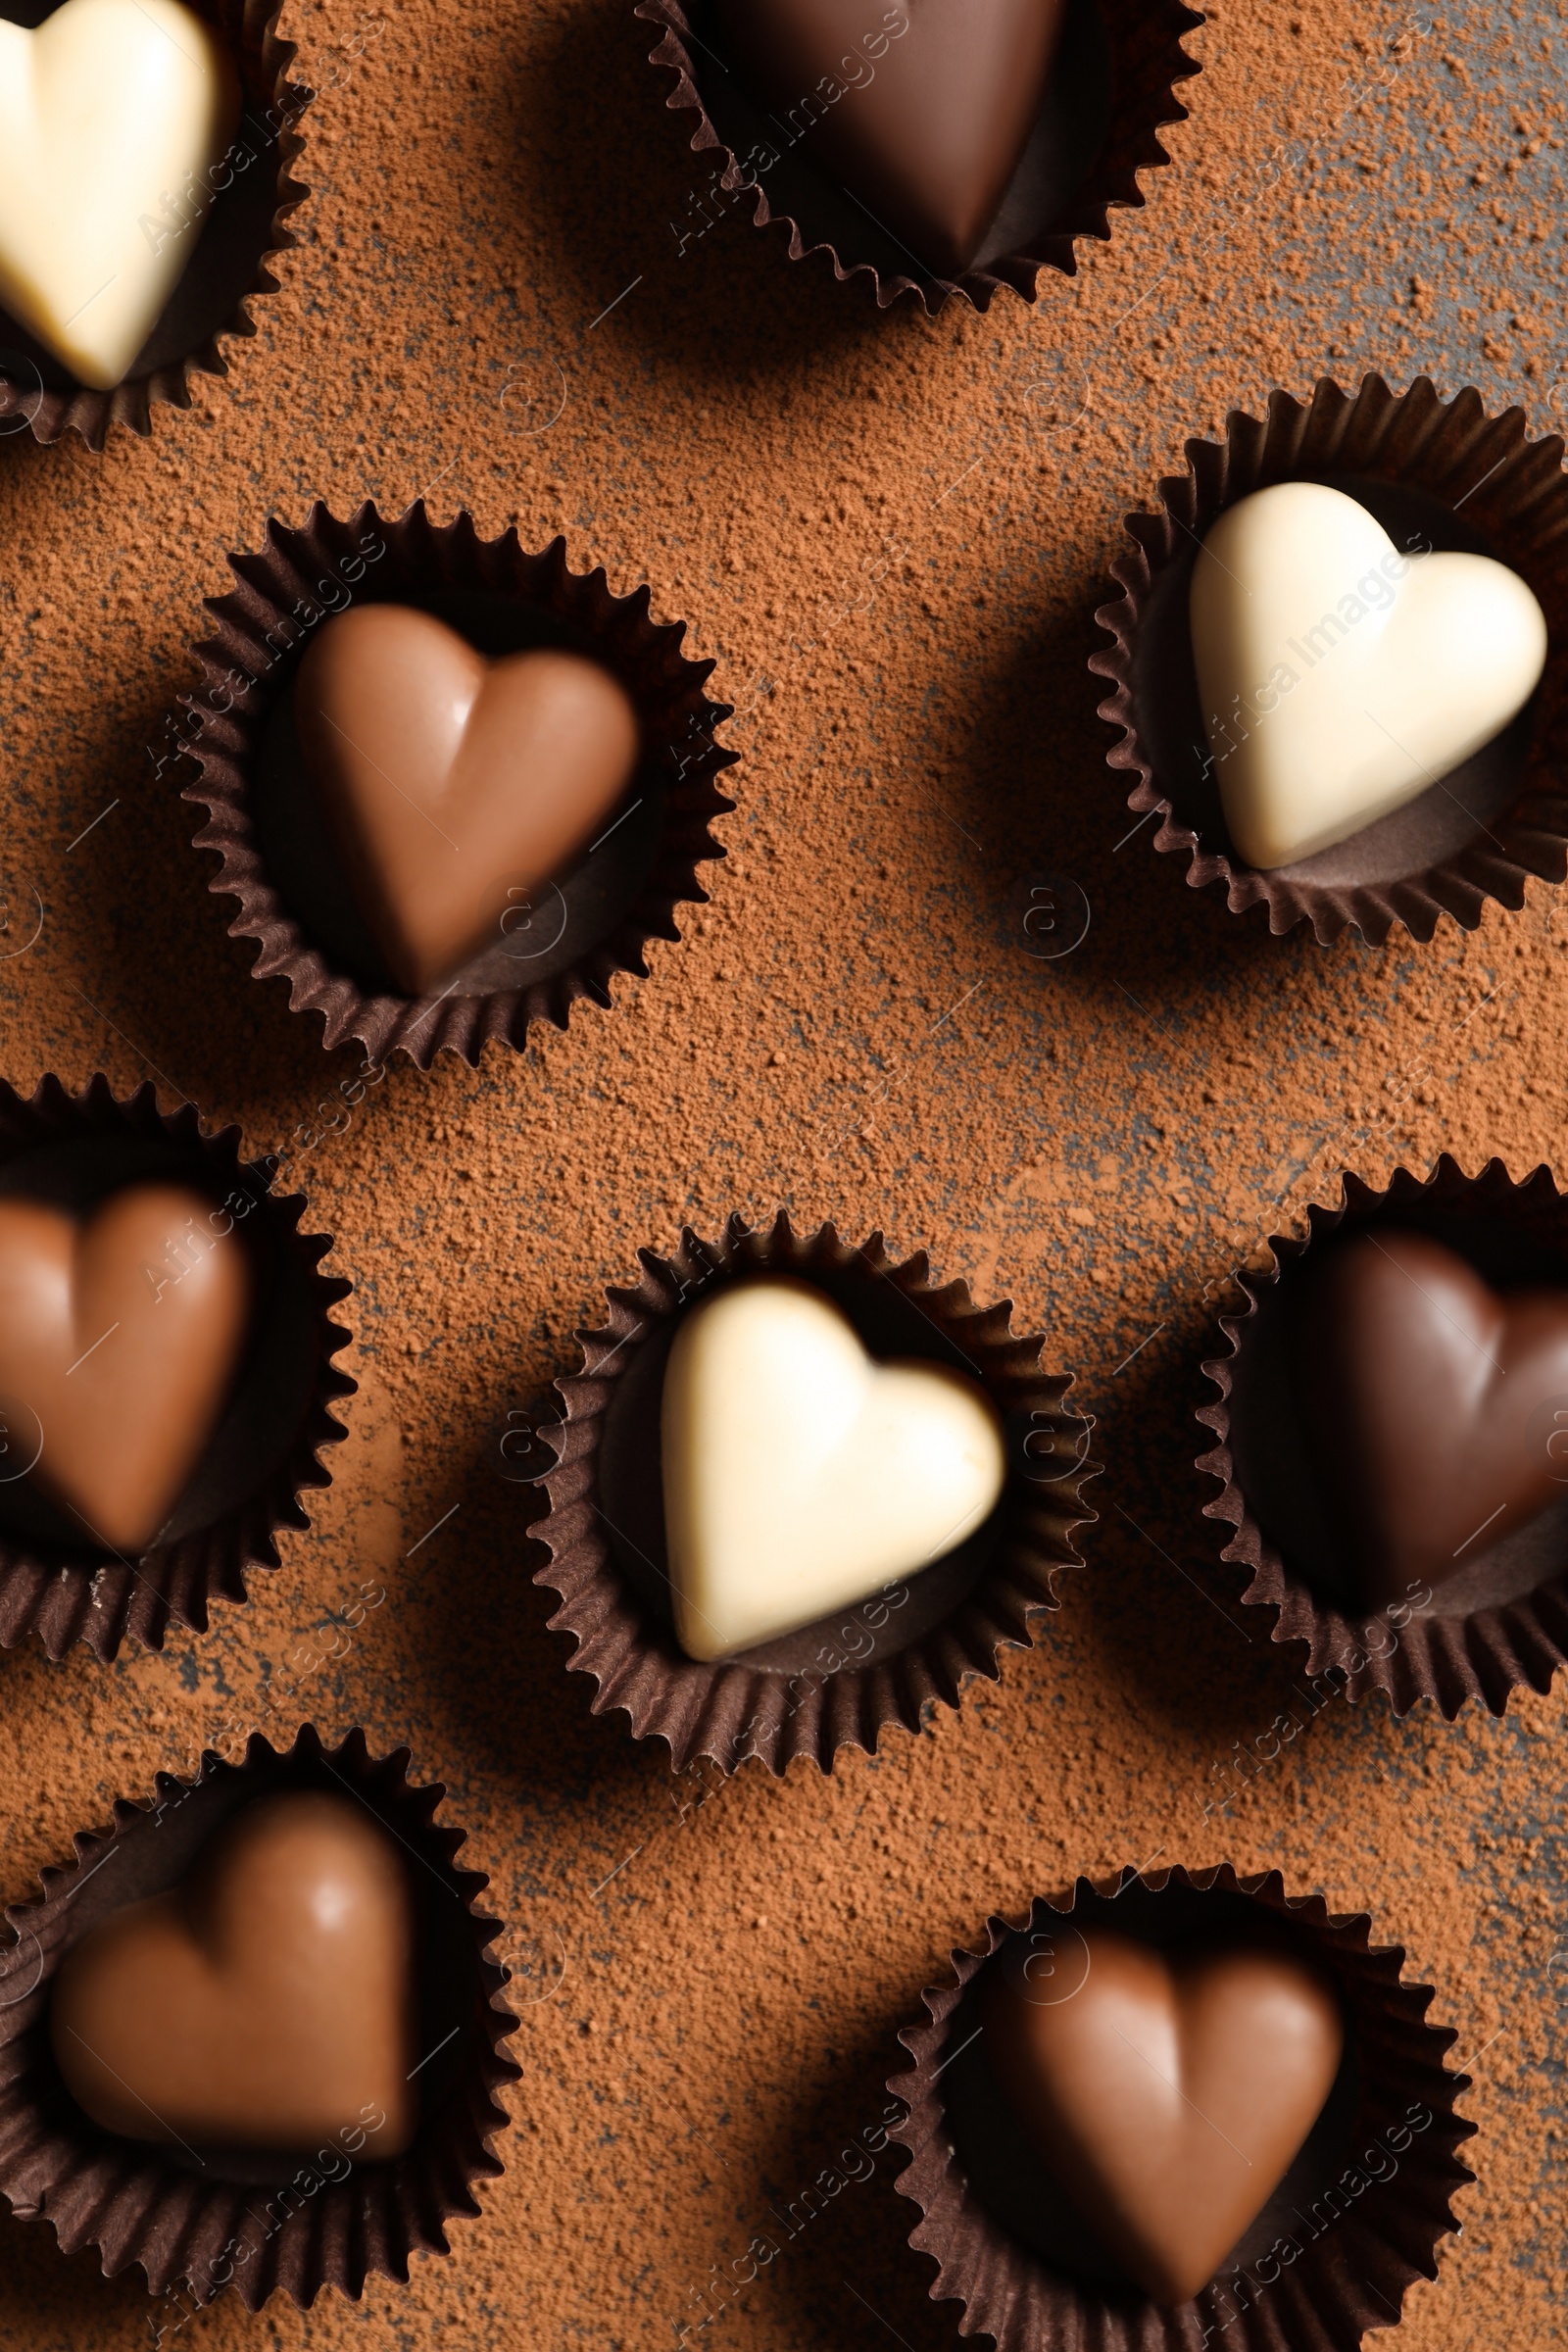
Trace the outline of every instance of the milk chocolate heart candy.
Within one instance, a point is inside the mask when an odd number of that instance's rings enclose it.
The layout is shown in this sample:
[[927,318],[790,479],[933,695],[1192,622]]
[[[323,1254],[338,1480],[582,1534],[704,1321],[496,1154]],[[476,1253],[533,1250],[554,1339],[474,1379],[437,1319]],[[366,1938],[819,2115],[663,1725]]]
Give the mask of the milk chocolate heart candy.
[[209,1200],[180,1186],[133,1186],[112,1195],[80,1224],[52,1206],[24,1200],[0,1200],[0,1400],[13,1449],[42,1437],[32,1480],[64,1505],[90,1538],[132,1556],[150,1544],[182,1493],[220,1418],[246,1332],[250,1295],[250,1265],[240,1242],[218,1232]]
[[190,259],[213,189],[208,174],[223,156],[239,115],[239,88],[233,65],[212,27],[175,0],[66,0],[35,31],[0,22],[0,302],[86,385],[107,390],[123,379]]
[[395,980],[410,996],[425,995],[490,939],[500,941],[508,907],[558,872],[598,831],[636,771],[639,724],[628,695],[608,671],[576,654],[541,649],[488,662],[443,622],[406,607],[358,607],[327,621],[300,666],[293,708],[304,758],[333,825],[352,886]]
[[417,2105],[408,2078],[416,2064],[412,1910],[403,1865],[389,1836],[364,1808],[332,1793],[294,1791],[259,1799],[211,1838],[179,1887],[130,1904],[99,1924],[66,1956],[49,2009],[51,2043],[67,2085],[82,2109],[105,2129],[133,2139],[164,2144],[311,2153],[335,2135],[363,2132],[366,2159],[395,2157],[412,2139]]
[[1061,0],[717,0],[713,20],[721,48],[769,108],[785,140],[807,137],[806,153],[858,196],[875,218],[938,274],[960,275],[979,250],[1018,163],[1041,101],[1063,21]]
[[1058,1998],[1054,1982],[1041,1989],[993,1965],[980,2004],[990,2070],[1068,2198],[1133,2278],[1161,2305],[1181,2304],[1202,2288],[1272,2195],[1315,2123],[1337,2076],[1343,2048],[1343,2024],[1333,1992],[1306,1964],[1271,1948],[1205,1949],[1168,1956],[1107,1929],[1082,1931],[1088,1969],[1077,1990]]
[[999,1419],[982,1388],[958,1372],[929,1362],[875,1363],[838,1308],[808,1285],[771,1277],[726,1289],[691,1312],[677,1330],[665,1373],[661,1414],[667,1548],[677,1636],[688,1655],[706,1661],[753,1646],[861,1599],[891,1580],[916,1572],[962,1543],[986,1518],[1002,1492],[1005,1468]]
[[1318,1484],[1328,1498],[1348,1564],[1368,1606],[1380,1607],[1406,1595],[1412,1586],[1452,1577],[1568,1490],[1568,1290],[1538,1288],[1499,1298],[1456,1251],[1423,1234],[1381,1226],[1333,1243],[1306,1259],[1296,1279],[1289,1328],[1292,1389]]
[[1488,558],[1457,552],[1402,556],[1370,513],[1342,492],[1309,482],[1287,482],[1252,494],[1221,514],[1205,535],[1191,580],[1190,624],[1200,693],[1229,833],[1240,855],[1257,869],[1280,867],[1341,842],[1422,794],[1504,729],[1528,701],[1543,673],[1547,648],[1545,619],[1531,590],[1509,568]]

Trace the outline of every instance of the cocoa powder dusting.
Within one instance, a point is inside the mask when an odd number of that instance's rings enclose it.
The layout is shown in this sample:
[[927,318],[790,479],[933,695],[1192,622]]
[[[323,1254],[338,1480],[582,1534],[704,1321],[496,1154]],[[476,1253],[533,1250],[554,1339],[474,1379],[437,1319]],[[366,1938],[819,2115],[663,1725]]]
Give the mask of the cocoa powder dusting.
[[[13,1901],[122,1794],[259,1725],[282,1743],[300,1719],[413,1749],[412,1777],[441,1781],[504,1918],[520,2017],[505,2174],[405,2287],[377,2278],[361,2305],[153,2307],[164,2345],[663,2347],[951,2347],[956,2311],[930,2303],[889,2149],[855,2159],[884,2114],[898,2029],[988,1913],[1129,1861],[1273,1867],[1404,1945],[1475,2078],[1462,2233],[1406,2304],[1407,2352],[1479,2352],[1566,2340],[1560,2050],[1568,1918],[1561,1690],[1455,1724],[1306,1699],[1218,1559],[1193,1416],[1225,1273],[1354,1167],[1563,1163],[1568,910],[1550,888],[1426,946],[1270,941],[1132,836],[1085,665],[1121,519],[1228,410],[1376,368],[1560,421],[1565,26],[1531,0],[1223,0],[1189,45],[1204,63],[1147,198],[1037,304],[879,317],[818,260],[792,268],[686,151],[620,0],[331,2],[285,13],[316,104],[299,172],[314,191],[255,337],[144,441],[0,449],[3,1073],[155,1082],[287,1161],[355,1288],[349,1439],[280,1570],[161,1654],[0,1657],[0,1884]],[[639,1248],[784,1204],[1009,1298],[1098,1420],[1100,1523],[1041,1642],[924,1734],[820,1773],[684,1775],[589,1704],[545,1626],[514,1443]],[[742,754],[711,900],[603,1010],[468,1069],[397,1066],[366,1090],[227,938],[169,752],[202,612],[269,518],[423,495],[434,515],[568,549],[690,625]],[[58,2252],[46,2221],[0,2221],[0,2344],[127,2352],[149,2340],[143,2286]]]

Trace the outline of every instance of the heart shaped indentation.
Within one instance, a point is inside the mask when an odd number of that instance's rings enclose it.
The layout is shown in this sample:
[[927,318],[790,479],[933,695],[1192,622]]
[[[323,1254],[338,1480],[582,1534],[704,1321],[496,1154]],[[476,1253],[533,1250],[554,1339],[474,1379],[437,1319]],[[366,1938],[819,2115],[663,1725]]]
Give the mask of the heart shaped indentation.
[[107,1548],[135,1555],[154,1539],[189,1480],[220,1419],[244,1341],[251,1294],[249,1260],[207,1199],[180,1186],[149,1183],[116,1192],[81,1223],[41,1201],[0,1200],[0,1408],[5,1411],[9,1456],[38,1441],[32,1478]]
[[1329,1501],[1340,1547],[1367,1606],[1384,1607],[1422,1582],[1434,1587],[1461,1572],[1568,1490],[1568,1291],[1542,1287],[1499,1297],[1462,1256],[1429,1235],[1381,1226],[1333,1242],[1304,1261],[1293,1285],[1289,1326],[1291,1385],[1317,1484]]
[[867,1354],[852,1325],[823,1295],[804,1283],[769,1277],[729,1287],[692,1311],[679,1327],[669,1354],[662,1395],[662,1441],[667,1546],[677,1636],[688,1655],[705,1661],[752,1647],[862,1599],[891,1580],[916,1572],[963,1543],[989,1515],[1002,1491],[1006,1469],[998,1416],[979,1384],[933,1361],[877,1362]]
[[978,253],[1021,156],[1039,108],[1062,25],[1063,0],[716,0],[715,28],[727,56],[769,108],[782,142],[806,139],[803,152],[858,195],[875,219],[938,274],[960,275]]
[[328,621],[303,661],[295,689],[294,714],[302,751],[334,830],[355,892],[394,979],[408,995],[421,996],[447,978],[486,941],[503,939],[507,913],[589,843],[627,787],[639,757],[639,724],[630,698],[607,669],[573,653],[538,649],[488,662],[444,622],[407,607],[380,604],[352,610]]
[[50,2009],[51,2043],[68,2086],[82,2109],[105,2129],[140,2141],[202,2148],[312,2152],[334,2137],[373,2160],[398,2154],[412,2138],[416,2101],[408,2078],[416,2065],[412,1909],[403,1865],[389,1836],[364,1808],[330,1792],[293,1791],[258,1799],[210,1839],[182,1885],[111,1913],[71,1950],[59,1971]]
[[1337,2000],[1313,1969],[1286,1952],[1258,1947],[1202,1948],[1169,1955],[1107,1929],[1078,1931],[1087,1966],[1065,1998],[1056,1983],[1031,1987],[1027,1974],[992,1964],[980,2005],[989,2069],[1065,2194],[1128,2273],[1157,2303],[1178,2305],[1200,2291],[1279,2185],[1324,2106],[1340,2066],[1345,2034]]
[[86,385],[106,390],[122,381],[190,259],[212,199],[208,174],[224,153],[238,119],[241,98],[234,67],[216,32],[178,0],[67,0],[34,31],[0,21],[0,302]]
[[1191,580],[1190,624],[1199,689],[1228,830],[1239,855],[1259,870],[1287,865],[1345,840],[1423,794],[1503,730],[1526,704],[1543,674],[1547,647],[1545,616],[1523,579],[1488,556],[1454,552],[1402,555],[1367,509],[1341,491],[1310,482],[1287,482],[1250,495],[1219,514],[1205,535]]

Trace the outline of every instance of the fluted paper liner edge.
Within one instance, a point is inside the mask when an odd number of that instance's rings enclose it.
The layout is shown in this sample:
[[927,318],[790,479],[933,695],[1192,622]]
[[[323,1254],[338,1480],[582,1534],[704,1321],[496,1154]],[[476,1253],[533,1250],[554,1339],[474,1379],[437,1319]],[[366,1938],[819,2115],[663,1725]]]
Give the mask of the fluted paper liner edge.
[[[555,1466],[543,1478],[551,1510],[531,1531],[550,1555],[533,1579],[560,1598],[549,1626],[574,1640],[568,1667],[593,1678],[593,1712],[623,1711],[635,1739],[663,1739],[676,1772],[704,1754],[728,1772],[754,1754],[775,1775],[805,1755],[827,1773],[842,1746],[874,1753],[888,1726],[918,1733],[939,1703],[956,1709],[969,1679],[1000,1680],[1002,1650],[1036,1643],[1062,1571],[1082,1566],[1072,1536],[1095,1518],[1081,1492],[1098,1470],[1086,1455],[1092,1423],[1066,1405],[1072,1379],[1041,1370],[1041,1340],[1012,1334],[1009,1302],[977,1308],[963,1281],[936,1284],[924,1250],[895,1262],[878,1234],[852,1248],[829,1223],[799,1235],[784,1212],[756,1229],[732,1215],[718,1243],[705,1243],[688,1227],[672,1258],[643,1249],[638,1285],[608,1290],[606,1326],[579,1334],[583,1368],[557,1383],[561,1410]],[[794,1275],[863,1273],[892,1283],[950,1340],[956,1339],[1003,1417],[1029,1414],[1032,1429],[1072,1457],[1067,1474],[1036,1485],[1010,1467],[996,1552],[964,1601],[926,1634],[868,1667],[790,1676],[740,1660],[700,1663],[685,1657],[671,1633],[649,1623],[618,1572],[593,1497],[604,1415],[637,1344],[675,1315],[695,1288],[765,1272]]]
[[1517,1184],[1496,1157],[1472,1179],[1445,1152],[1425,1180],[1400,1166],[1383,1189],[1373,1189],[1347,1170],[1338,1206],[1308,1206],[1308,1237],[1271,1236],[1267,1268],[1234,1276],[1248,1302],[1243,1309],[1217,1318],[1228,1352],[1207,1358],[1200,1367],[1219,1395],[1196,1414],[1217,1441],[1195,1465],[1219,1483],[1222,1491],[1202,1505],[1205,1516],[1228,1523],[1235,1531],[1219,1556],[1250,1572],[1240,1600],[1274,1611],[1273,1641],[1306,1644],[1305,1676],[1329,1675],[1352,1702],[1381,1690],[1398,1717],[1426,1698],[1449,1721],[1471,1702],[1500,1716],[1516,1688],[1544,1692],[1568,1655],[1568,1569],[1514,1601],[1456,1617],[1412,1612],[1390,1642],[1378,1642],[1378,1630],[1392,1630],[1371,1611],[1353,1615],[1317,1592],[1287,1563],[1258,1521],[1237,1477],[1230,1442],[1235,1364],[1265,1291],[1277,1285],[1284,1270],[1341,1228],[1348,1214],[1430,1205],[1487,1208],[1504,1217],[1526,1213],[1557,1225],[1568,1249],[1568,1207],[1544,1165]]
[[301,1496],[332,1483],[321,1452],[347,1434],[329,1408],[359,1385],[333,1363],[353,1335],[331,1315],[354,1287],[346,1278],[321,1274],[318,1266],[334,1246],[332,1237],[300,1230],[309,1203],[305,1194],[273,1195],[264,1170],[239,1158],[240,1130],[232,1125],[209,1134],[191,1103],[169,1115],[161,1113],[150,1082],[122,1102],[101,1073],[74,1095],[49,1074],[27,1101],[0,1080],[0,1164],[48,1142],[125,1137],[166,1140],[211,1170],[220,1189],[243,1183],[308,1284],[313,1309],[315,1366],[312,1388],[288,1449],[246,1503],[214,1522],[129,1561],[97,1558],[93,1564],[50,1561],[24,1540],[0,1533],[0,1645],[10,1647],[35,1633],[55,1660],[80,1640],[103,1661],[115,1659],[127,1637],[150,1649],[162,1649],[170,1624],[205,1633],[213,1598],[244,1603],[248,1572],[279,1566],[276,1533],[311,1526]]
[[[1321,945],[1351,927],[1376,946],[1400,925],[1418,942],[1429,942],[1445,913],[1466,931],[1477,928],[1489,899],[1517,909],[1531,876],[1557,883],[1568,873],[1568,485],[1560,434],[1531,439],[1522,409],[1488,416],[1480,391],[1466,386],[1446,403],[1425,375],[1400,394],[1370,373],[1352,395],[1324,377],[1304,403],[1275,389],[1263,420],[1232,410],[1221,440],[1191,439],[1184,445],[1189,471],[1159,481],[1159,511],[1139,510],[1124,519],[1135,548],[1110,565],[1121,595],[1094,616],[1114,643],[1091,656],[1089,669],[1112,685],[1098,713],[1121,732],[1105,759],[1112,769],[1136,778],[1125,806],[1141,816],[1158,812],[1152,850],[1186,859],[1189,888],[1222,887],[1231,913],[1261,907],[1275,936],[1306,921]],[[1428,494],[1464,514],[1535,591],[1548,614],[1549,649],[1526,768],[1512,803],[1457,853],[1392,881],[1327,883],[1287,867],[1264,872],[1210,845],[1178,815],[1140,735],[1133,696],[1140,625],[1156,580],[1172,559],[1201,537],[1218,513],[1255,490],[1322,471],[1377,477]]]
[[[1251,2352],[1352,2352],[1368,2328],[1394,2326],[1410,2283],[1437,2276],[1437,2248],[1457,2228],[1450,2197],[1475,2177],[1453,2152],[1476,2128],[1455,2111],[1469,2079],[1444,2065],[1455,2033],[1425,2022],[1434,1989],[1404,1981],[1404,1949],[1371,1943],[1368,1914],[1332,1915],[1321,1894],[1289,1895],[1277,1870],[1247,1876],[1223,1863],[1202,1868],[1125,1869],[1104,1882],[1079,1878],[1062,1898],[1037,1897],[1020,1920],[991,1915],[979,1949],[954,1948],[951,1978],[921,1994],[926,2017],[898,2035],[913,2064],[886,2083],[907,2112],[888,2132],[911,2153],[894,2186],[921,2210],[907,2243],[938,2266],[929,2295],[962,2304],[956,2332],[991,2336],[1004,2352],[1189,2352],[1217,2343]],[[968,1984],[1007,1939],[1069,1917],[1085,1894],[1111,1899],[1135,1885],[1247,1897],[1310,1945],[1341,1992],[1359,2071],[1356,2118],[1347,2141],[1350,2165],[1375,2118],[1419,2100],[1434,2120],[1400,2161],[1397,2177],[1376,2182],[1247,2302],[1219,2277],[1185,2305],[1167,2310],[1135,2295],[1118,2299],[1049,2265],[993,2220],[967,2181],[948,2125],[942,2082],[950,2024]]]

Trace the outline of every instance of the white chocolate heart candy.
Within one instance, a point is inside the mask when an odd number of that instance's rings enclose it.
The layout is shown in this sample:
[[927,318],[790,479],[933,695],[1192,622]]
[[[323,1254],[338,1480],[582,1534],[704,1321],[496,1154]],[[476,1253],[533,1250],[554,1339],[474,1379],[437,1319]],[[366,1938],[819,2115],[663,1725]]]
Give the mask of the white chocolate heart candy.
[[1205,536],[1191,581],[1190,626],[1200,698],[1229,833],[1242,858],[1258,869],[1284,866],[1338,843],[1421,795],[1505,728],[1533,693],[1546,662],[1546,621],[1531,590],[1514,572],[1493,559],[1462,553],[1401,554],[1366,508],[1338,490],[1307,482],[1287,482],[1252,494],[1220,514]]
[[765,1642],[863,1598],[893,1579],[919,1571],[960,1544],[981,1525],[1002,1493],[1005,1466],[999,1419],[983,1391],[962,1374],[926,1360],[880,1364],[868,1356],[850,1323],[820,1292],[789,1279],[768,1277],[724,1290],[693,1311],[677,1330],[663,1381],[662,1440],[666,1536],[677,1638],[690,1657],[709,1661]]
[[177,0],[68,0],[35,31],[0,22],[0,303],[86,385],[107,390],[122,380],[190,259],[213,196],[212,167],[223,156],[239,114],[235,69],[216,33]]

